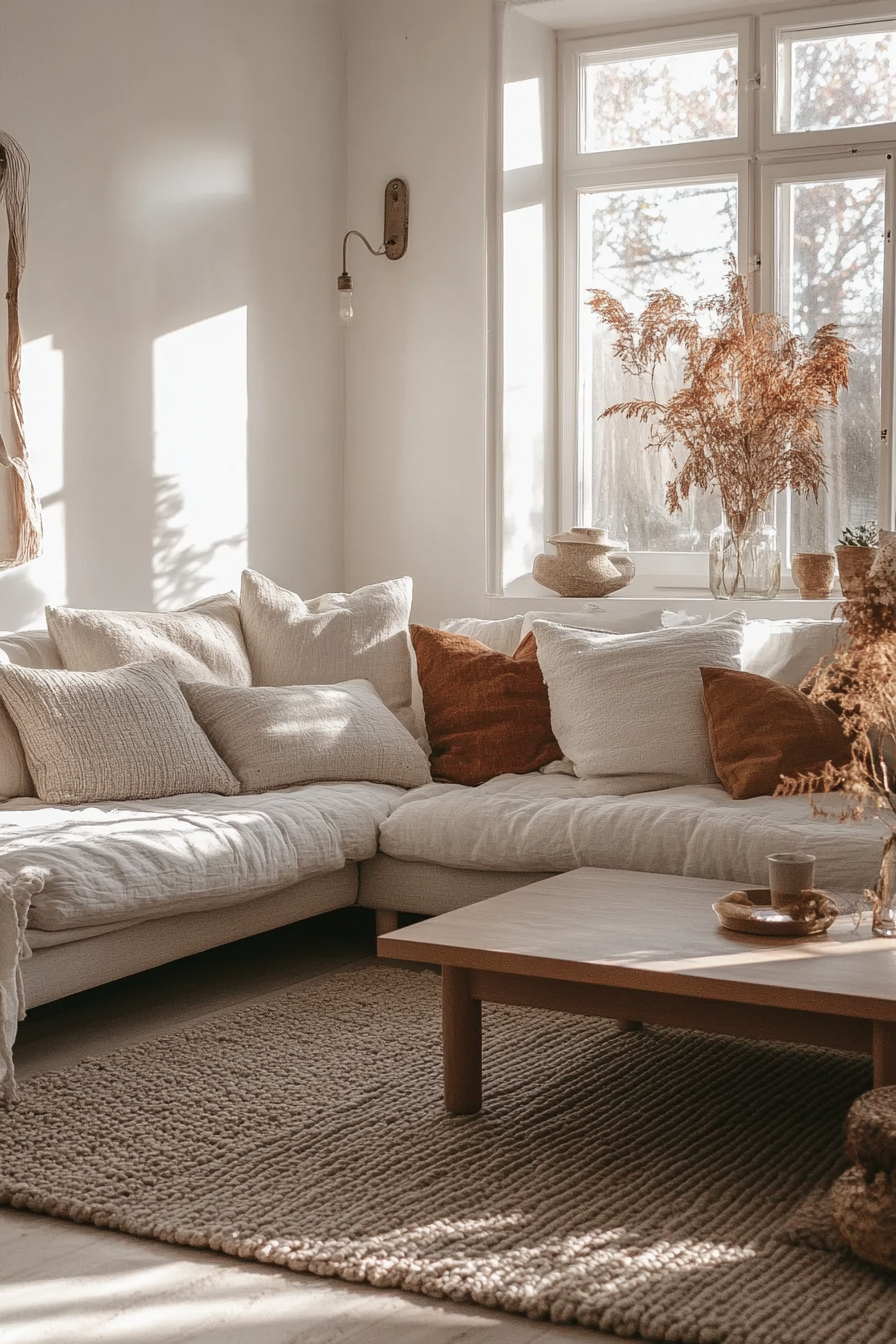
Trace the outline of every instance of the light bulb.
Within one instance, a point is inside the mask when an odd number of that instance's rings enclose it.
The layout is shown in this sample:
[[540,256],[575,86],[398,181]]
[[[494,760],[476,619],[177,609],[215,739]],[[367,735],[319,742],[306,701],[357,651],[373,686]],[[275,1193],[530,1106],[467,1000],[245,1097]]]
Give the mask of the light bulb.
[[339,315],[342,322],[346,323],[353,317],[352,293],[352,289],[341,289],[339,292]]

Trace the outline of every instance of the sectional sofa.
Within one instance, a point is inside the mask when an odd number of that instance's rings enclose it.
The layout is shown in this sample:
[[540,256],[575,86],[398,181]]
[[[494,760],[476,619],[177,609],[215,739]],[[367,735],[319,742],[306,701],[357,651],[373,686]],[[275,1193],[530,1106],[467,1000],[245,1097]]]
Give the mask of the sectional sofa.
[[[819,885],[853,891],[874,881],[879,866],[881,837],[876,826],[839,825],[835,818],[814,818],[806,799],[762,797],[735,802],[719,784],[703,783],[617,795],[560,767],[557,771],[501,776],[475,787],[435,782],[408,789],[364,780],[318,782],[234,796],[196,794],[143,801],[51,806],[29,797],[0,803],[0,867],[30,865],[52,871],[53,880],[33,897],[26,936],[31,955],[20,966],[25,1001],[30,1007],[226,942],[353,904],[374,908],[381,931],[394,926],[398,911],[433,915],[581,866],[639,870],[762,884],[768,852],[808,849],[816,855]],[[830,646],[834,630],[830,622],[747,623],[743,666],[794,686]],[[57,642],[39,630],[0,637],[0,662],[45,670],[62,668]],[[502,651],[512,651],[532,622],[521,617],[499,622],[461,621],[447,624]],[[585,612],[549,618],[585,628],[612,628],[612,616]],[[267,669],[268,685],[290,674]],[[645,617],[649,627],[660,623],[659,609]]]

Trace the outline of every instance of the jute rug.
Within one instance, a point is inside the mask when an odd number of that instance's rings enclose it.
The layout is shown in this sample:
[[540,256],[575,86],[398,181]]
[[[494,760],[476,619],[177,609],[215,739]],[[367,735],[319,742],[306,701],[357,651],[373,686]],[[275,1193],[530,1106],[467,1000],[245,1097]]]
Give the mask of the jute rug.
[[439,980],[434,974],[375,967],[328,977],[174,1034],[23,1083],[17,1108],[0,1116],[0,1201],[78,1221],[373,1285],[400,1288],[652,1340],[734,1344],[891,1344],[896,1337],[896,1280],[840,1253],[787,1242],[794,1214],[838,1172],[842,1121],[852,1099],[871,1084],[867,1061],[830,1052],[739,1041],[665,1029],[621,1036],[603,1021],[493,1005],[484,1009],[486,1109],[478,1117],[448,1118],[442,1110],[439,1043]]

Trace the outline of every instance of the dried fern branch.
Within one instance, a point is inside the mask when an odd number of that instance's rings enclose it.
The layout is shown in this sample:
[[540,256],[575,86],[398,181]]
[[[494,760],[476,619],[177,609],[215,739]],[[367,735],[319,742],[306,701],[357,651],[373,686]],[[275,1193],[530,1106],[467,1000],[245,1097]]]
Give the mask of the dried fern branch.
[[[605,408],[600,418],[621,415],[650,427],[647,446],[670,453],[677,472],[665,489],[669,513],[675,513],[693,490],[717,489],[731,528],[739,533],[775,492],[788,488],[816,498],[824,478],[823,439],[816,412],[839,405],[839,389],[847,387],[851,343],[837,335],[834,323],[821,327],[809,341],[792,334],[785,319],[773,313],[754,313],[749,304],[746,278],[737,273],[735,259],[729,256],[728,292],[689,304],[667,289],[653,293],[637,321],[614,296],[602,290],[591,290],[590,308],[617,333],[612,350],[629,374],[652,376],[674,345],[684,352],[684,385],[665,402],[637,398]],[[714,320],[711,334],[703,334],[699,316],[709,312]]]

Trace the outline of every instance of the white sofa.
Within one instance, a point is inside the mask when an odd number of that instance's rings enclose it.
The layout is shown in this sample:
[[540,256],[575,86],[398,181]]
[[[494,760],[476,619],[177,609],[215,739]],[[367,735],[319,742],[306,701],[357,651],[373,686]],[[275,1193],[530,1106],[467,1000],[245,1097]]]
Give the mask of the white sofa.
[[[48,807],[31,798],[0,803],[0,837],[9,867],[33,864],[51,871],[51,878],[33,901],[26,938],[32,954],[21,966],[26,1004],[31,1007],[232,940],[356,903],[379,911],[379,927],[391,927],[397,911],[434,915],[575,867],[621,868],[762,884],[769,851],[808,849],[817,856],[817,880],[823,887],[854,891],[874,882],[883,838],[878,825],[840,825],[836,819],[813,818],[807,799],[758,798],[736,803],[720,786],[683,787],[618,797],[601,794],[595,785],[566,774],[506,775],[475,788],[440,783],[409,790],[369,783],[311,785],[234,798],[200,795],[136,803]],[[24,666],[60,667],[54,644],[44,632],[0,637],[0,655]],[[501,629],[494,636],[515,641],[520,632]]]

